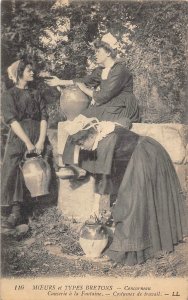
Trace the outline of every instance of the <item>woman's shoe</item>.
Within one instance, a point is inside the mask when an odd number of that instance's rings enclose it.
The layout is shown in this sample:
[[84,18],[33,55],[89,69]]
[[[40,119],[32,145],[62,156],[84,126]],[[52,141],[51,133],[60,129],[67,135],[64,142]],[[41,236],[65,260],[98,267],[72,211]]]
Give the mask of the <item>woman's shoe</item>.
[[8,220],[6,220],[2,223],[2,227],[5,228],[13,229],[14,228],[22,223],[21,220],[21,216],[15,216],[15,215],[11,213],[7,219]]
[[74,172],[71,168],[66,166],[66,167],[59,168],[61,169],[57,172],[56,173],[57,177],[61,178],[62,179],[70,179],[74,177],[75,177],[75,173]]
[[87,171],[75,165],[70,165],[70,167],[74,172],[77,180],[80,179],[84,179],[86,177],[87,173]]
[[86,177],[87,172],[83,169],[82,169],[77,166],[73,165],[68,165],[70,166],[65,166],[61,168],[60,169],[56,174],[59,178],[64,179],[70,179],[74,178],[78,180],[78,179],[82,179]]
[[21,213],[21,205],[17,202],[15,202],[12,207],[12,209],[11,213],[6,220],[6,221],[3,222],[2,227],[11,228],[9,229],[14,228],[16,227],[16,226],[21,224],[22,220]]

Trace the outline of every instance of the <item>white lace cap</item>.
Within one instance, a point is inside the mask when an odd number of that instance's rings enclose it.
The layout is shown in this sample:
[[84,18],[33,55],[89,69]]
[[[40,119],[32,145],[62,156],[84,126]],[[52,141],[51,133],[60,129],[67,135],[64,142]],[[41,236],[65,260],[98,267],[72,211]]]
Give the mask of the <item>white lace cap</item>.
[[15,84],[17,81],[17,74],[18,66],[20,62],[20,60],[19,60],[15,62],[9,66],[7,70],[8,74],[8,76]]
[[88,118],[83,115],[80,114],[79,116],[74,119],[74,120],[69,122],[65,128],[69,135],[72,135],[77,133],[82,130],[87,130],[92,127],[95,127],[99,122],[100,121],[96,118]]
[[104,35],[101,40],[102,41],[108,44],[112,49],[116,49],[118,46],[118,44],[117,39],[110,33],[108,33]]

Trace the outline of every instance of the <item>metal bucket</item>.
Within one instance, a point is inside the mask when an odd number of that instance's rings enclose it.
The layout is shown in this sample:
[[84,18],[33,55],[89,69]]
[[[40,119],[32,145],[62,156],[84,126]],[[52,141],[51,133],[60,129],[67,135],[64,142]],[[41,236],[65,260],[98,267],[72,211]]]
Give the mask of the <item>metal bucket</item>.
[[35,197],[42,196],[48,194],[49,194],[49,185],[51,177],[51,170],[49,164],[43,159],[41,155],[37,155],[36,153],[26,153],[24,157],[24,161],[21,167],[26,187],[27,187],[31,194],[31,197]]

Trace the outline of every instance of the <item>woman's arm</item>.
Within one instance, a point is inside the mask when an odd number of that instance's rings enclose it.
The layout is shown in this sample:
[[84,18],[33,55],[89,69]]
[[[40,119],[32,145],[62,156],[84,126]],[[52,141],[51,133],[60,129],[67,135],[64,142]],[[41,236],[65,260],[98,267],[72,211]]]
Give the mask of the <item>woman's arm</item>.
[[29,152],[34,150],[36,148],[35,147],[32,143],[22,127],[18,120],[18,112],[15,105],[15,100],[10,92],[11,91],[6,91],[2,96],[2,111],[5,123],[9,125],[14,132],[25,144]]
[[13,121],[10,125],[15,134],[24,142],[27,148],[28,152],[34,151],[35,147],[31,142],[29,138],[18,121]]
[[41,120],[40,125],[40,133],[39,138],[36,144],[35,145],[36,151],[39,155],[43,150],[44,148],[44,143],[46,138],[47,130],[47,121],[45,120]]
[[92,98],[93,96],[93,90],[87,87],[84,83],[78,82],[76,82],[76,85],[87,95]]
[[41,117],[40,126],[40,131],[39,138],[36,144],[35,145],[36,151],[39,155],[43,150],[44,148],[44,144],[46,137],[47,133],[48,119],[48,115],[46,107],[46,102],[44,98],[41,93],[41,91],[38,91],[37,96],[37,100],[39,104],[39,108]]
[[99,67],[94,70],[93,71],[90,75],[86,75],[86,76],[82,78],[78,78],[71,80],[64,80],[57,78],[59,77],[53,76],[52,77],[54,78],[50,79],[46,79],[45,82],[46,83],[50,86],[69,86],[74,84],[78,82],[84,83],[89,86],[96,87],[100,84],[101,79],[101,75],[102,69],[103,68]]
[[46,79],[45,81],[46,85],[47,83],[48,85],[53,87],[54,86],[69,86],[74,84],[73,80],[63,80],[58,78],[58,77],[55,76],[51,76],[54,78],[50,79]]
[[[92,73],[93,74],[88,75],[82,79],[80,79],[74,80],[74,82],[84,93],[90,97],[93,98],[93,89],[89,88],[88,86],[96,87],[100,85],[101,79],[101,75],[102,69],[101,67],[97,67]],[[91,104],[94,104],[94,100],[92,99]]]
[[96,88],[100,85],[101,81],[101,79],[102,67],[97,67],[97,68],[93,70],[91,74],[84,76],[86,77],[81,78],[73,79],[73,82],[77,84],[78,83],[83,83],[89,87]]
[[85,84],[78,82],[76,83],[77,85],[84,93],[93,98],[91,104],[97,103],[98,105],[106,103],[112,99],[114,97],[118,96],[119,94],[126,85],[130,83],[130,80],[132,83],[132,76],[127,70],[124,65],[117,65],[114,70],[112,70],[108,77],[104,82],[100,90],[101,91],[94,91],[88,88]]
[[100,90],[101,91],[94,91],[93,96],[93,98],[98,105],[106,103],[112,99],[113,98],[119,95],[124,88],[132,83],[132,75],[131,75],[123,64],[116,64],[110,72],[107,79],[104,82]]

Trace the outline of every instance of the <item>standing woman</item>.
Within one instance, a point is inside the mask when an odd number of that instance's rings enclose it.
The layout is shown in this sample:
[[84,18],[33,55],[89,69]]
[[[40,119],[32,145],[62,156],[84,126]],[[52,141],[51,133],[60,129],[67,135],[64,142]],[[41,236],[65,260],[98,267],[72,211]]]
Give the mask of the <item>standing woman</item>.
[[96,61],[99,66],[94,70],[92,74],[81,79],[67,80],[61,80],[55,76],[45,82],[51,86],[67,86],[75,84],[86,94],[92,99],[89,106],[82,114],[88,117],[97,117],[99,121],[115,121],[127,126],[131,120],[131,122],[139,122],[140,120],[138,103],[133,93],[133,78],[127,69],[124,60],[116,60],[117,52],[117,39],[110,33],[104,35],[100,41],[96,41],[94,44],[96,52]]
[[33,81],[33,77],[34,73],[32,67],[32,63],[27,59],[22,59],[13,63],[7,70],[10,79],[14,82],[14,86],[5,92],[2,97],[2,110],[5,123],[10,126],[10,129],[5,151],[4,159],[2,169],[2,176],[1,205],[12,208],[11,213],[4,225],[10,227],[14,227],[22,222],[22,212],[21,207],[24,200],[24,188],[25,188],[22,174],[19,166],[26,151],[31,152],[35,151],[39,154],[46,154],[49,149],[50,145],[46,137],[48,116],[46,110],[45,102],[38,91],[29,88],[29,83]]

